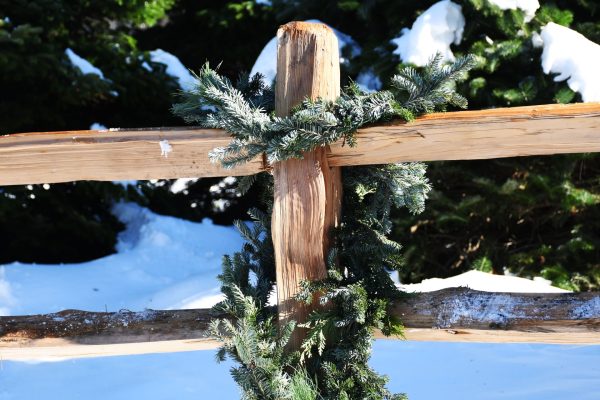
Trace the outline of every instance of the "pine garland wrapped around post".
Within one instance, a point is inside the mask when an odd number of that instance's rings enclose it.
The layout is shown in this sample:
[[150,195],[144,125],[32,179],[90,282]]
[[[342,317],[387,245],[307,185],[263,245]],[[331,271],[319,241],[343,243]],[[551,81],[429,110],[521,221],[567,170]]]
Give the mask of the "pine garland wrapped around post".
[[[423,163],[405,163],[394,165],[346,168],[343,172],[343,215],[327,260],[327,276],[319,281],[303,281],[295,300],[307,303],[318,302],[328,306],[314,309],[301,325],[308,331],[299,349],[286,347],[298,324],[292,320],[277,326],[277,311],[267,305],[275,283],[275,265],[269,217],[273,203],[266,204],[267,213],[252,209],[253,228],[241,222],[236,224],[246,242],[241,252],[224,258],[221,282],[226,299],[215,307],[231,316],[231,320],[214,320],[211,332],[225,343],[217,355],[220,361],[229,356],[240,365],[232,369],[232,374],[242,391],[242,399],[403,399],[404,395],[390,393],[386,388],[387,378],[378,374],[368,366],[374,327],[387,335],[402,335],[402,324],[387,313],[388,303],[401,295],[388,274],[401,267],[400,245],[387,237],[391,230],[390,211],[392,207],[407,207],[412,214],[422,212],[430,188]],[[473,57],[462,58],[449,65],[442,65],[441,58],[437,56],[420,71],[407,67],[393,78],[391,89],[367,94],[352,83],[337,100],[306,99],[286,117],[274,115],[274,90],[265,84],[261,76],[242,76],[236,86],[206,65],[200,72],[195,90],[182,94],[182,101],[174,106],[174,112],[188,121],[207,127],[226,129],[234,138],[228,147],[215,149],[210,155],[213,161],[229,168],[265,154],[269,163],[301,157],[307,152],[340,140],[353,147],[357,129],[368,124],[399,118],[409,120],[420,114],[443,110],[448,106],[466,107],[466,100],[453,90],[453,85],[473,64]],[[241,180],[240,187],[246,188],[258,179],[271,194],[273,188],[272,176],[262,174]]]

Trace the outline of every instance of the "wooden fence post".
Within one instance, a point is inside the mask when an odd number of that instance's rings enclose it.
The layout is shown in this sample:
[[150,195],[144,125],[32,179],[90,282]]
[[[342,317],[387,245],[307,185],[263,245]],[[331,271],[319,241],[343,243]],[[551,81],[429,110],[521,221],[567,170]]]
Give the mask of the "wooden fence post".
[[[282,324],[292,319],[300,323],[305,321],[312,308],[293,300],[293,296],[298,292],[299,283],[304,280],[317,280],[326,277],[326,261],[330,243],[329,235],[332,228],[338,225],[341,209],[341,169],[329,167],[326,155],[329,147],[305,153],[302,160],[294,159],[276,163],[273,167],[275,188],[272,221],[272,234],[275,252],[279,319]],[[280,27],[278,31],[278,49],[275,109],[278,116],[288,115],[293,107],[306,98],[335,100],[340,94],[339,52],[337,39],[333,31],[324,24],[293,22]],[[298,349],[305,334],[304,329],[297,329],[288,346],[292,349]]]

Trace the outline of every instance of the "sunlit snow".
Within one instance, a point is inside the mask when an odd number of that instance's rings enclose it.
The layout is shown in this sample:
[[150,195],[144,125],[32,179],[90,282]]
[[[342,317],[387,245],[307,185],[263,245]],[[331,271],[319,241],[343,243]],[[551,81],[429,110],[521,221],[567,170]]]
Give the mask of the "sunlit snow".
[[544,74],[559,73],[553,79],[558,82],[566,80],[570,89],[580,93],[584,102],[593,102],[600,101],[600,45],[589,40],[579,33],[563,26],[553,23],[549,23],[542,30],[540,35],[543,42],[543,51],[541,61]]
[[382,83],[379,77],[374,73],[372,69],[368,69],[363,71],[357,76],[356,80],[356,84],[364,91],[371,92],[380,90],[382,86]]
[[423,66],[437,53],[441,54],[444,60],[453,61],[455,58],[450,46],[461,43],[465,22],[461,6],[448,0],[444,0],[433,5],[418,17],[411,28],[404,28],[400,37],[391,41],[398,46],[394,53],[399,55],[403,62]]
[[403,290],[409,292],[427,292],[439,290],[451,287],[466,287],[474,290],[492,292],[509,292],[532,293],[560,293],[569,291],[552,286],[550,281],[540,278],[531,280],[514,276],[499,275],[473,270],[471,270],[459,275],[447,278],[434,278],[428,279],[416,284],[403,284],[397,285]]
[[91,130],[106,130],[107,128],[106,126],[97,122],[95,122],[91,124],[89,128]]
[[169,144],[168,140],[162,140],[158,142],[160,143],[159,144],[161,152],[161,156],[163,156],[166,158],[168,158],[168,154],[173,150],[172,146]]
[[140,311],[146,308],[163,309],[192,308],[205,308],[213,305],[221,298],[220,285],[216,278],[221,271],[221,260],[223,255],[241,248],[242,240],[238,232],[232,227],[216,226],[209,220],[197,223],[155,214],[146,209],[130,203],[122,203],[114,206],[114,214],[128,226],[119,236],[116,254],[85,263],[58,265],[43,265],[15,263],[0,266],[0,312],[4,315],[18,315],[55,312],[66,309],[80,309],[94,311],[117,311],[121,309]]
[[534,18],[536,12],[540,5],[538,0],[488,0],[493,4],[494,4],[504,10],[511,9],[521,9],[524,13],[526,23],[530,21]]
[[74,51],[69,48],[65,49],[65,53],[69,59],[73,66],[80,70],[82,74],[86,75],[87,74],[94,74],[98,76],[102,79],[104,79],[104,75],[102,71],[98,68],[91,64],[90,62],[76,54]]
[[[250,75],[252,76],[257,73],[262,74],[267,82],[273,82],[276,75],[277,51],[277,39],[275,36],[266,44],[256,60],[251,70]],[[352,58],[360,54],[361,48],[352,37],[333,28],[332,28],[338,40],[339,49],[341,55],[343,49],[347,47]],[[304,22],[319,23],[323,23],[319,20],[315,19],[311,19]],[[344,58],[340,58],[340,62],[344,62]]]
[[166,73],[170,76],[176,78],[181,89],[185,91],[192,90],[196,84],[196,80],[186,67],[181,62],[175,55],[161,49],[157,49],[149,52],[152,62],[159,63],[166,65]]

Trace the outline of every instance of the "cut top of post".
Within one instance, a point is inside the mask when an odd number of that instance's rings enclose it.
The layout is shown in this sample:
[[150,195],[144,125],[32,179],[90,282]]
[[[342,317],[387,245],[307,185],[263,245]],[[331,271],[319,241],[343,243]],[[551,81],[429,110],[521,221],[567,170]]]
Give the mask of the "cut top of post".
[[323,23],[291,22],[280,27],[277,34],[278,44],[276,99],[275,109],[278,116],[287,116],[292,109],[306,98],[314,99],[321,98],[334,101],[340,94],[339,48],[337,38],[333,30]]

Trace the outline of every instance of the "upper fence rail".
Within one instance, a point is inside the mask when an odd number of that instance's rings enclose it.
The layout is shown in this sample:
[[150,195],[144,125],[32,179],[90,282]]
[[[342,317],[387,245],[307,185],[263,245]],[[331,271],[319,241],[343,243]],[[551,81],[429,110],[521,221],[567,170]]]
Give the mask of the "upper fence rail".
[[[333,144],[328,155],[330,166],[350,166],[412,161],[463,160],[572,153],[600,152],[600,102],[562,105],[546,105],[430,114],[408,123],[396,122],[364,128],[358,131],[356,148],[340,143]],[[74,131],[16,134],[0,136],[0,185],[51,183],[84,180],[110,181],[115,180],[234,176],[250,175],[264,171],[268,166],[259,158],[228,171],[209,161],[208,152],[214,148],[227,145],[231,139],[228,133],[221,130],[187,127],[180,128],[116,129],[96,131]],[[171,151],[161,151],[161,141],[164,149],[170,146]]]

